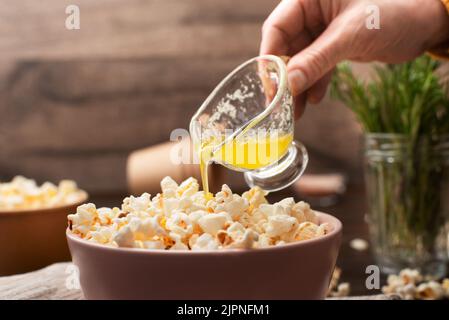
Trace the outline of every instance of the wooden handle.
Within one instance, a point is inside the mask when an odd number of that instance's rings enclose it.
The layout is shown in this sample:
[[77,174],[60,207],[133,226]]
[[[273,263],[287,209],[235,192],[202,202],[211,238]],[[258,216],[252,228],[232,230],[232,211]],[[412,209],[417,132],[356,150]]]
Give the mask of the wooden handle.
[[[193,160],[193,151],[191,147],[190,139],[185,139],[181,142],[167,142],[135,151],[130,154],[127,161],[127,179],[128,187],[131,193],[137,195],[146,192],[153,194],[160,192],[160,181],[166,176],[170,176],[179,183],[191,176],[201,182],[199,167]],[[211,190],[216,190],[223,182],[221,166],[211,164],[209,174]],[[181,150],[188,153],[184,159],[186,163],[176,163],[172,158],[174,153]]]

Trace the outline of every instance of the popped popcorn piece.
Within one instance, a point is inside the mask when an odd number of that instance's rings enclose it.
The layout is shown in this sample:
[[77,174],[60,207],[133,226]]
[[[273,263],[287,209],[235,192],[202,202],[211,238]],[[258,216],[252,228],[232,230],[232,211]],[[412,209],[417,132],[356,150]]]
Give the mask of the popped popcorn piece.
[[91,231],[91,236],[90,240],[98,243],[105,244],[110,243],[112,240],[115,231],[113,226],[109,226],[103,227],[104,226],[100,227],[96,230],[92,232]]
[[407,268],[400,271],[399,275],[405,285],[406,284],[412,283],[415,284],[421,281],[422,281],[422,276],[419,272],[418,270],[410,269]]
[[431,281],[429,282],[420,284],[417,288],[416,293],[418,298],[426,300],[436,300],[441,299],[443,298],[445,293],[443,288],[441,284],[435,281]]
[[447,278],[442,281],[442,287],[445,292],[445,294],[446,298],[449,298],[449,278]]
[[273,215],[268,217],[268,221],[265,228],[266,230],[266,234],[271,237],[277,237],[282,235],[283,234],[288,233],[298,224],[297,220],[293,217],[289,216],[285,214],[280,214],[278,215]]
[[180,196],[185,196],[189,197],[196,193],[199,189],[199,185],[196,179],[192,177],[190,177],[184,181],[180,184],[177,190],[177,194]]
[[188,215],[182,212],[175,212],[175,213],[168,217],[166,221],[166,228],[170,231],[182,238],[184,238],[193,233],[193,225]]
[[340,298],[349,296],[351,289],[351,288],[350,284],[346,282],[340,283],[339,282],[342,271],[339,267],[335,267],[328,290],[327,296],[330,297],[336,298]]
[[202,216],[198,221],[199,226],[200,226],[203,231],[212,235],[216,235],[218,231],[224,229],[225,226],[227,222],[231,220],[228,214],[223,212],[224,213],[213,213]]
[[68,180],[62,180],[57,186],[49,182],[45,182],[40,186],[37,185],[36,181],[20,176],[16,176],[9,182],[0,183],[0,210],[20,210],[46,208],[64,205],[73,204],[86,197],[86,192],[79,189],[74,181]]
[[[277,203],[269,204],[265,198],[265,194],[260,188],[253,188],[241,195],[233,194],[229,186],[223,185],[220,191],[211,198],[206,198],[204,192],[199,190],[199,185],[195,178],[190,178],[178,185],[172,178],[166,177],[161,182],[162,192],[157,194],[152,198],[147,192],[139,196],[130,196],[124,199],[120,208],[97,208],[92,204],[86,204],[78,207],[77,212],[68,216],[72,232],[84,239],[110,246],[121,247],[166,250],[200,250],[262,248],[315,238],[330,233],[331,227],[328,223],[319,224],[317,216],[305,202],[295,203],[294,198],[287,198]],[[70,190],[74,186],[66,183],[63,190]],[[46,185],[45,188],[54,192],[54,186]]]
[[336,291],[330,293],[332,294],[329,294],[333,297],[345,297],[349,296],[350,292],[350,284],[345,282],[340,284],[339,284]]
[[161,250],[165,249],[165,246],[163,241],[159,240],[151,240],[147,241],[143,241],[143,248],[148,249],[154,249]]
[[442,299],[449,296],[447,293],[447,287],[449,287],[449,280],[445,279],[440,283],[434,280],[428,281],[423,281],[424,278],[417,269],[404,269],[400,271],[399,275],[389,275],[387,279],[387,284],[382,289],[383,294],[398,294],[402,299],[411,300],[435,300]]
[[249,207],[248,200],[237,195],[232,193],[231,189],[225,184],[222,187],[221,191],[216,194],[215,200],[217,204],[215,207],[215,211],[220,211],[227,212],[231,216],[233,220],[238,220],[245,212]]
[[332,227],[327,223],[322,223],[322,224],[318,226],[316,233],[317,236],[322,236],[328,234],[330,231],[331,233]]
[[298,240],[308,240],[314,238],[317,233],[318,229],[317,225],[311,222],[302,222],[298,227],[295,234],[295,239]]
[[165,198],[166,197],[175,197],[176,195],[176,190],[178,189],[178,185],[171,177],[167,176],[168,177],[163,178],[160,184],[161,186],[162,192]]
[[232,200],[233,193],[229,186],[225,184],[223,184],[221,191],[217,193],[215,197],[217,202],[218,203],[223,203]]
[[246,229],[245,228],[241,223],[237,222],[233,222],[226,230],[228,235],[235,241],[244,235]]
[[183,243],[182,239],[184,239],[178,234],[170,233],[171,238],[174,242],[174,244],[168,249],[171,250],[189,250],[189,249],[187,245]]
[[110,208],[108,208],[102,207],[104,208],[99,208],[97,211],[98,218],[100,222],[101,225],[106,225],[110,224],[115,217],[119,214],[118,210],[114,210]]
[[316,224],[318,224],[318,220],[317,216],[310,207],[311,206],[303,201],[301,201],[297,203],[292,207],[292,216],[296,217],[300,223],[303,222],[310,222]]
[[397,293],[402,299],[409,300],[414,300],[416,295],[417,295],[417,289],[414,283],[410,283],[403,286],[401,286],[397,288]]
[[122,210],[126,212],[136,212],[136,213],[145,211],[146,210],[150,207],[151,200],[151,196],[147,193],[143,193],[141,196],[137,197],[131,196],[124,199],[122,206]]
[[330,296],[332,292],[336,290],[338,286],[342,271],[339,267],[336,266],[334,269],[329,286],[328,292],[328,296]]
[[274,245],[274,242],[272,238],[267,235],[267,234],[264,233],[259,235],[258,240],[256,244],[257,247],[260,248],[264,248],[269,247]]
[[245,198],[249,203],[252,208],[258,208],[260,205],[268,202],[265,197],[266,193],[261,189],[259,187],[255,187],[242,194],[242,198]]
[[113,237],[113,241],[115,241],[119,247],[130,247],[130,248],[134,247],[134,234],[131,229],[130,226],[126,226],[122,228],[121,228],[117,234]]
[[365,251],[368,249],[369,245],[367,241],[363,239],[357,238],[355,238],[350,241],[350,247],[355,250],[358,251]]
[[232,242],[229,245],[230,248],[234,248],[249,249],[253,247],[255,242],[257,241],[259,237],[257,233],[250,229],[248,229],[239,237],[238,237]]
[[85,204],[78,206],[76,214],[72,214],[68,215],[68,219],[71,224],[71,228],[72,232],[81,234],[82,235],[86,235],[90,230],[96,219],[98,215],[95,205],[91,203],[87,203],[89,204]]
[[136,240],[146,240],[153,237],[157,236],[161,237],[166,235],[167,231],[160,225],[159,220],[160,216],[156,216],[142,219],[135,217],[132,218],[128,225],[129,225],[134,233]]
[[219,245],[218,243],[213,236],[207,233],[204,233],[196,239],[196,240],[192,245],[192,250],[213,250],[218,249]]

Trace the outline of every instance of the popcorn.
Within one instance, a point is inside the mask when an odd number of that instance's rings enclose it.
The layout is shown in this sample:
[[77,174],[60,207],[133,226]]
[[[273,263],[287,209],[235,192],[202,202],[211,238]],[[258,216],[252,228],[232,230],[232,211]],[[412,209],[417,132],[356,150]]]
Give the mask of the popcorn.
[[273,246],[274,244],[274,240],[266,234],[264,233],[260,234],[259,235],[258,240],[256,243],[256,247],[260,248],[264,248]]
[[151,198],[150,194],[146,193],[145,193],[138,197],[131,196],[124,199],[122,206],[122,210],[126,212],[142,212],[146,210],[150,206]]
[[[72,233],[86,240],[115,247],[120,247],[162,250],[206,250],[263,248],[305,240],[325,235],[331,231],[331,227],[326,223],[320,224],[316,215],[305,202],[295,203],[294,198],[287,198],[277,203],[269,204],[265,198],[265,193],[259,188],[253,188],[242,195],[233,194],[229,186],[223,185],[220,191],[213,197],[206,199],[204,192],[199,190],[199,184],[194,178],[190,178],[178,185],[172,178],[166,177],[161,182],[162,192],[151,198],[151,194],[145,193],[140,196],[130,196],[124,199],[121,208],[97,208],[92,203],[79,206],[76,213],[68,216]],[[73,187],[66,183],[64,188],[68,190]],[[45,187],[54,191],[50,184]]]
[[167,232],[160,224],[159,220],[159,216],[155,216],[147,218],[144,219],[134,218],[130,221],[129,225],[134,227],[131,229],[134,233],[136,239],[141,240],[147,240],[154,237],[158,237],[165,236]]
[[349,296],[350,292],[350,284],[345,282],[340,284],[339,284],[336,291],[331,293],[331,296],[334,297],[345,297]]
[[278,237],[282,235],[282,234],[289,233],[298,223],[296,219],[296,218],[290,216],[285,214],[282,214],[278,215],[268,216],[268,222],[266,225],[266,234],[271,237]]
[[215,208],[216,211],[222,211],[226,212],[231,216],[234,221],[240,218],[245,212],[249,207],[248,200],[232,193],[231,189],[225,184],[224,184],[221,191],[216,194],[215,200],[217,204]]
[[401,297],[406,300],[414,300],[417,293],[417,289],[415,285],[416,284],[410,283],[404,286],[401,286],[397,288],[397,292],[399,295]]
[[62,180],[57,186],[49,182],[45,182],[40,186],[33,180],[20,176],[15,176],[11,182],[0,183],[0,210],[20,210],[45,208],[73,204],[86,197],[86,193],[78,188],[75,182],[70,180]]
[[233,248],[240,248],[247,249],[252,248],[254,244],[258,239],[258,234],[249,228],[248,230],[245,230],[244,234],[240,237],[239,237],[232,243],[230,243],[230,247]]
[[305,222],[307,221],[316,224],[318,224],[318,219],[316,215],[310,207],[311,206],[303,201],[301,201],[293,205],[292,210],[292,216],[295,216],[299,222]]
[[101,225],[106,225],[111,224],[114,218],[120,214],[118,208],[115,209],[117,210],[114,210],[110,208],[100,208],[97,210],[98,218],[99,220]]
[[421,281],[422,281],[422,277],[418,270],[410,269],[407,268],[400,271],[399,276],[405,284],[407,284],[411,283],[415,284]]
[[216,239],[211,235],[207,233],[204,233],[196,239],[192,245],[192,250],[196,251],[197,250],[214,250],[219,248],[219,245]]
[[197,180],[192,177],[188,178],[188,179],[181,183],[177,189],[177,194],[180,196],[190,197],[191,196],[197,192],[198,192],[199,188],[199,184],[198,184]]
[[353,249],[357,251],[365,251],[369,248],[369,244],[366,240],[358,238],[355,238],[350,241],[350,247]]
[[193,225],[188,215],[182,212],[175,212],[174,214],[169,217],[166,221],[166,228],[182,238],[184,238],[193,233]]
[[267,203],[267,201],[265,197],[266,193],[261,189],[257,187],[254,187],[248,191],[244,193],[243,192],[242,198],[246,199],[253,208],[257,208],[258,207],[262,204]]
[[327,296],[330,297],[336,298],[340,298],[349,296],[351,290],[350,284],[346,282],[340,283],[339,283],[342,271],[339,267],[335,267],[330,283],[328,290]]
[[213,213],[205,215],[198,220],[198,223],[202,230],[206,233],[208,233],[212,235],[216,235],[218,231],[224,229],[226,223],[231,220],[228,214],[226,213]]
[[232,238],[230,239],[236,240],[243,236],[245,232],[245,228],[241,223],[237,222],[233,222],[228,228],[226,231],[227,231],[227,234]]
[[317,233],[318,235],[318,229],[319,227],[315,224],[311,222],[302,222],[298,227],[295,233],[295,239],[298,240],[306,240],[314,238]]
[[445,292],[446,297],[449,298],[449,279],[444,279],[442,282],[442,287]]
[[154,249],[161,250],[165,249],[165,246],[163,241],[159,240],[153,240],[149,241],[145,241],[141,244],[143,244],[143,248],[148,249]]
[[418,297],[418,298],[426,300],[436,300],[441,299],[443,298],[445,293],[443,288],[441,284],[435,281],[431,281],[429,282],[420,284],[417,288],[416,292]]
[[182,237],[178,234],[176,234],[170,233],[171,238],[173,239],[174,243],[170,248],[170,250],[189,250],[188,246],[182,242]]
[[119,230],[117,234],[113,237],[113,239],[119,247],[130,247],[130,248],[134,247],[134,234],[132,231],[130,226],[125,226]]
[[101,244],[105,244],[110,243],[115,232],[114,227],[99,227],[99,228],[91,233],[92,237],[90,240]]
[[175,197],[176,195],[176,190],[178,189],[178,185],[172,178],[167,176],[160,183],[163,195],[168,198],[171,197]]
[[81,234],[87,234],[91,228],[91,227],[96,221],[98,214],[95,205],[91,203],[85,204],[78,206],[76,214],[68,215],[68,219],[72,224],[71,230],[74,232],[78,232]]
[[404,269],[400,271],[399,275],[389,275],[387,279],[387,284],[382,289],[383,294],[398,294],[402,299],[411,300],[435,300],[449,298],[449,293],[447,289],[449,286],[449,280],[445,279],[440,283],[432,280],[430,281],[423,281],[424,278],[418,270],[410,269]]

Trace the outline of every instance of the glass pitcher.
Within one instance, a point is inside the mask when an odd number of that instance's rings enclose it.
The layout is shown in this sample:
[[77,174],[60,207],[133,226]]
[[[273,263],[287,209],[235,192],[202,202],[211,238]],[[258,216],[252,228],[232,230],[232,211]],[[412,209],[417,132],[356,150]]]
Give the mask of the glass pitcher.
[[257,186],[268,192],[283,189],[295,182],[303,173],[307,165],[308,155],[305,147],[300,143],[293,140],[294,128],[294,102],[288,86],[286,63],[279,57],[270,55],[264,55],[249,60],[239,66],[226,77],[212,92],[192,118],[190,125],[190,132],[195,150],[198,152],[208,146],[209,159],[233,170],[244,172],[245,180],[250,187]]

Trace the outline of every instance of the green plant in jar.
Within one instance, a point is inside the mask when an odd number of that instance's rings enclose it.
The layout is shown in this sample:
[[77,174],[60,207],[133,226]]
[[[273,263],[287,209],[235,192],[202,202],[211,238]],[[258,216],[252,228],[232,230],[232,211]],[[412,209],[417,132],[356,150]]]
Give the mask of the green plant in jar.
[[428,275],[439,277],[445,272],[445,260],[447,260],[449,235],[449,193],[449,118],[448,77],[436,75],[441,64],[427,56],[422,56],[411,62],[394,65],[375,66],[373,78],[369,81],[363,81],[356,77],[348,63],[340,64],[332,81],[332,95],[351,109],[359,120],[365,133],[365,175],[368,197],[369,213],[368,218],[374,253],[379,264],[385,272],[395,272],[405,267],[419,268]]

